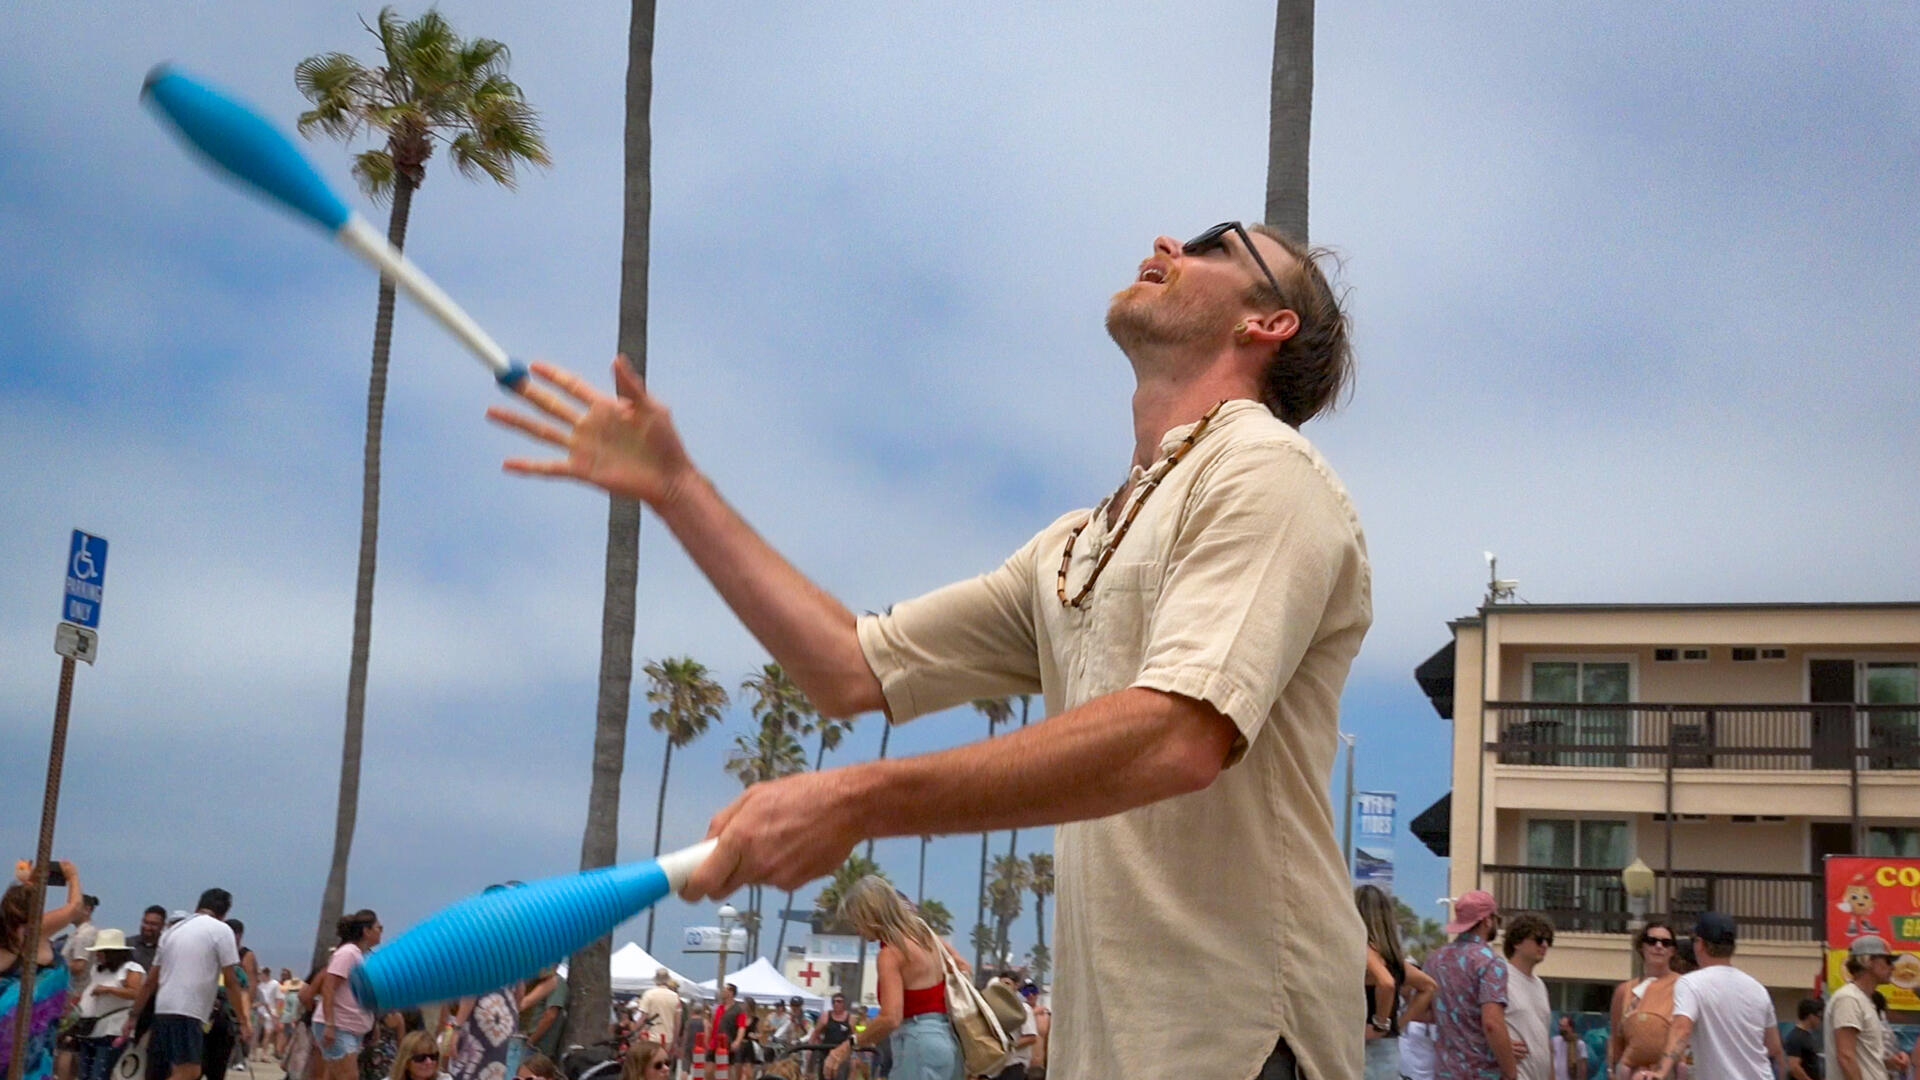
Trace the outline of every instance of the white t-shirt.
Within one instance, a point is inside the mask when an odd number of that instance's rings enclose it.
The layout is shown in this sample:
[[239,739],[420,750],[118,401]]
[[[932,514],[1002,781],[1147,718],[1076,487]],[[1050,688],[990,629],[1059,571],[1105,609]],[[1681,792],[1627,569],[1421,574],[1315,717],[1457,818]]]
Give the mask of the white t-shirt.
[[238,948],[231,928],[222,920],[199,913],[165,931],[162,935],[155,961],[160,980],[155,999],[155,1014],[190,1016],[204,1023],[210,1018],[216,995],[217,980],[222,969],[239,963]]
[[1529,1054],[1519,1059],[1518,1076],[1523,1080],[1553,1080],[1550,1047],[1552,1024],[1550,1003],[1544,981],[1537,976],[1524,973],[1517,964],[1509,961],[1506,1020],[1510,1036],[1525,1041]]
[[1400,1068],[1402,1075],[1410,1080],[1435,1080],[1436,1063],[1436,1050],[1432,1030],[1429,1024],[1418,1020],[1404,1024],[1399,1040]]
[[257,1011],[261,1011],[270,1017],[278,1018],[280,1011],[283,993],[278,983],[264,974],[259,986],[254,990],[254,1004]]
[[1694,1024],[1691,1039],[1694,1080],[1773,1080],[1774,1074],[1764,1040],[1764,1031],[1775,1027],[1775,1010],[1770,996],[1760,981],[1730,965],[1714,964],[1683,975],[1676,984],[1674,1014],[1690,1018]]
[[95,966],[93,957],[88,950],[97,942],[98,930],[90,920],[76,928],[66,942],[62,958],[70,964],[77,960],[84,963],[79,975],[70,975],[69,994],[76,995],[83,993],[91,978]]
[[[97,1019],[124,1012],[132,1005],[131,999],[117,996],[100,994],[99,990],[105,987],[124,987],[127,974],[144,974],[144,967],[130,960],[119,967],[106,972],[99,972],[90,965],[91,978],[88,988],[81,996],[78,1011],[79,1017]],[[118,1032],[96,1026],[96,1034],[116,1034]]]
[[1856,1060],[1864,1080],[1885,1080],[1889,1073],[1885,1060],[1889,1048],[1886,1038],[1889,1033],[1879,1019],[1870,997],[1851,982],[1846,982],[1829,999],[1823,1024],[1823,1048],[1827,1075],[1838,1079],[1842,1074],[1837,1048],[1837,1032],[1843,1028],[1853,1028],[1857,1033],[1855,1046]]
[[1015,1046],[998,1064],[993,1071],[994,1075],[1002,1072],[1016,1064],[1026,1066],[1031,1064],[1032,1053],[1038,1033],[1036,1016],[1033,1009],[1022,1001],[1025,1017],[1017,1033],[1012,1033],[1016,1042],[1021,1038],[1032,1036],[1036,1039],[1025,1046]]

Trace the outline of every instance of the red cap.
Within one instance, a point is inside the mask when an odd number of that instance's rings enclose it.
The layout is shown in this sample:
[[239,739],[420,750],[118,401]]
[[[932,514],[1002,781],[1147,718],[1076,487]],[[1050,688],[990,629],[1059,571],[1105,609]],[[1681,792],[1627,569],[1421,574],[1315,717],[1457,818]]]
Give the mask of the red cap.
[[1484,890],[1471,890],[1453,901],[1453,919],[1446,924],[1445,932],[1450,935],[1462,933],[1473,928],[1488,917],[1498,913],[1498,905],[1493,895]]

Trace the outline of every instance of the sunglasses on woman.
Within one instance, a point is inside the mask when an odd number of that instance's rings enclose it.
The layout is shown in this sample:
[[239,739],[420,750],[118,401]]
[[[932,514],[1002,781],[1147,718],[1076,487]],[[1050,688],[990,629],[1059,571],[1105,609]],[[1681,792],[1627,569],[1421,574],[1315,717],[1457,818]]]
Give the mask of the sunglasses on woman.
[[1643,936],[1640,941],[1644,945],[1672,949],[1676,944],[1675,938],[1662,936],[1658,937],[1652,936]]
[[411,1055],[410,1060],[413,1063],[436,1062],[439,1060],[439,1054],[435,1052],[423,1052]]

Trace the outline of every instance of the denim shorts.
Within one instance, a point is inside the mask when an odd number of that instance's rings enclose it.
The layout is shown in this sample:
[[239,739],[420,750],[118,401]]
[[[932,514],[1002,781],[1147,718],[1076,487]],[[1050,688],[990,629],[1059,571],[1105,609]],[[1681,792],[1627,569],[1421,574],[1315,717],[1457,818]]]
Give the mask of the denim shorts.
[[363,1036],[338,1028],[334,1028],[334,1039],[330,1042],[325,1041],[325,1025],[315,1020],[312,1026],[314,1041],[324,1060],[332,1061],[340,1060],[356,1053],[361,1049]]

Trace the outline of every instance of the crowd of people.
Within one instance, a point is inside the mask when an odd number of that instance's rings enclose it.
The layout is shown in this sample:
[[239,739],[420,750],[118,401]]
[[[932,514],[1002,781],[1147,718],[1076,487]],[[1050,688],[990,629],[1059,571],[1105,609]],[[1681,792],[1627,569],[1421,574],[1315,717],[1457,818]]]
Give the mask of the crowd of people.
[[1771,996],[1762,983],[1733,964],[1739,936],[1736,920],[1715,911],[1697,916],[1688,941],[1665,918],[1646,921],[1635,942],[1641,974],[1617,984],[1594,1061],[1570,1014],[1553,1012],[1546,986],[1537,973],[1555,942],[1552,922],[1534,912],[1502,913],[1493,895],[1477,889],[1458,898],[1445,930],[1452,938],[1418,965],[1406,955],[1391,915],[1391,900],[1373,886],[1360,886],[1355,899],[1369,931],[1368,967],[1365,977],[1365,1080],[1913,1080],[1916,1062],[1896,1041],[1879,987],[1890,981],[1894,956],[1886,940],[1872,934],[1853,939],[1845,965],[1848,981],[1826,997],[1799,1001],[1796,1021],[1782,1037]]

